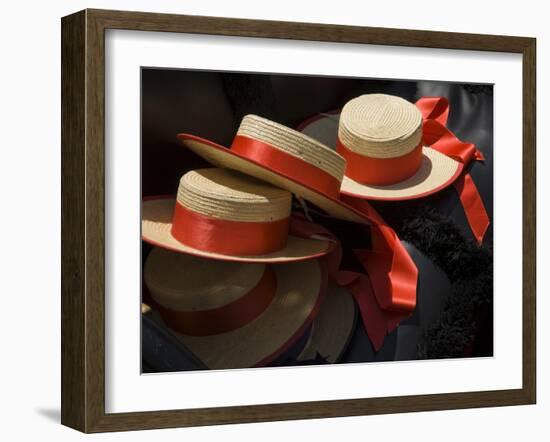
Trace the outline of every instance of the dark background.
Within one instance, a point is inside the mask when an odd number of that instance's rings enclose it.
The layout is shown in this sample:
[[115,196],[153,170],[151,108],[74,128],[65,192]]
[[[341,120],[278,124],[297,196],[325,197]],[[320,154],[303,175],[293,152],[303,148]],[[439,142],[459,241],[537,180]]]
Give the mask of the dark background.
[[[461,140],[475,143],[485,156],[485,163],[475,162],[468,167],[482,197],[491,221],[482,249],[476,248],[458,197],[452,186],[431,196],[413,201],[373,203],[405,242],[420,272],[417,312],[400,326],[400,334],[392,332],[378,355],[364,350],[366,338],[361,326],[357,331],[343,362],[472,356],[491,356],[493,351],[492,297],[493,151],[493,85],[463,84],[426,81],[406,81],[271,74],[238,73],[142,68],[142,196],[175,194],[180,177],[190,169],[211,166],[180,145],[176,138],[177,133],[185,132],[206,138],[229,147],[244,114],[253,113],[293,128],[314,114],[340,109],[348,100],[365,93],[385,93],[400,96],[412,102],[423,96],[446,96],[450,103],[449,127]],[[355,230],[343,223],[333,222],[332,229],[346,242],[357,247]],[[144,246],[143,260],[149,248]],[[435,306],[444,310],[435,312]]]

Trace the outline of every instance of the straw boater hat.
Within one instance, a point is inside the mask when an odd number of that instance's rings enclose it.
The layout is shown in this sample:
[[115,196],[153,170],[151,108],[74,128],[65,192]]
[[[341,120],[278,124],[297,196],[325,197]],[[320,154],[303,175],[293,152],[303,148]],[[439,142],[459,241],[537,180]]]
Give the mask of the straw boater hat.
[[183,144],[215,166],[232,169],[250,175],[287,190],[311,202],[333,216],[350,221],[368,223],[367,217],[338,199],[345,168],[345,159],[333,150],[313,139],[285,126],[255,115],[246,115],[243,119],[230,149],[205,139],[189,134],[179,134],[178,138]]
[[399,97],[382,94],[366,94],[350,100],[343,108],[340,114],[322,114],[306,121],[299,128],[302,132],[335,148],[347,161],[346,169],[341,188],[343,194],[366,199],[393,200],[402,200],[419,198],[436,192],[450,185],[460,174],[463,168],[462,163],[423,144],[423,125],[421,112],[415,105]]
[[320,238],[310,239],[289,235],[291,207],[291,196],[289,192],[235,172],[222,169],[212,168],[190,171],[181,178],[176,198],[163,197],[144,200],[142,208],[142,237],[146,242],[172,250],[207,258],[247,262],[287,262],[315,258],[326,254],[332,250],[333,243]]
[[[352,297],[341,287],[329,282],[326,295],[314,320],[301,337],[286,351],[268,364],[271,365],[294,365],[307,364],[315,362],[335,363],[340,360],[355,332],[357,317],[357,312]],[[208,369],[205,365],[162,323],[158,313],[154,314],[150,305],[154,303],[146,286],[143,285],[143,298],[148,304],[142,302],[143,356],[149,366],[153,367],[157,371],[178,371]]]
[[206,259],[154,247],[149,255],[144,268],[144,280],[154,302],[156,319],[170,328],[179,340],[210,369],[249,367],[266,365],[288,350],[305,332],[318,312],[326,291],[327,275],[321,260],[311,260],[284,264],[268,265],[261,263],[241,263]]
[[[344,290],[335,286],[333,291],[329,288],[317,316],[301,337],[287,350],[270,363],[269,366],[308,365],[312,364],[335,363],[340,361],[355,333],[357,316],[353,301],[348,293],[340,293]],[[199,370],[209,369],[191,352],[183,345],[183,341],[175,336],[173,331],[166,327],[158,313],[153,313],[153,309],[146,304],[142,304],[142,354],[144,362],[147,366],[149,371],[160,372]]]

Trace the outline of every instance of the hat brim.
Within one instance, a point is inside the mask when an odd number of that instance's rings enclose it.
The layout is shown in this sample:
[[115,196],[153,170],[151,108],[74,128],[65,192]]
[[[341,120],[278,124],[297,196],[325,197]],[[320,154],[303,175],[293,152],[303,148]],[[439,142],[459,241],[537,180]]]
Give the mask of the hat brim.
[[340,200],[320,192],[313,188],[300,183],[293,177],[281,173],[235,152],[225,147],[203,138],[188,134],[178,134],[178,139],[189,149],[210,163],[218,167],[229,168],[265,181],[289,191],[311,202],[332,216],[349,221],[368,224],[367,218],[359,212]]
[[[325,297],[327,285],[327,273],[324,265],[319,259],[289,264],[281,264],[272,267],[277,279],[277,289],[273,300],[269,306],[260,316],[250,323],[236,330],[210,336],[191,336],[172,331],[175,337],[179,340],[210,369],[227,369],[265,366],[292,347],[308,328],[316,316]],[[153,313],[153,318],[167,328],[156,309]]]
[[[364,199],[377,200],[391,200],[395,201],[416,199],[431,195],[451,185],[458,177],[463,169],[463,164],[427,146],[424,146],[421,166],[415,174],[406,180],[391,185],[377,186],[359,183],[344,175],[341,188],[341,194]],[[339,114],[320,114],[307,120],[298,127],[300,131],[334,149],[336,144]]]
[[345,289],[334,284],[330,284],[327,294],[320,309],[319,313],[313,322],[309,339],[301,353],[297,356],[297,361],[303,361],[314,360],[319,356],[328,363],[337,363],[346,349],[355,329],[357,317],[357,313],[353,299],[350,293]]
[[145,199],[142,204],[142,239],[150,244],[167,249],[200,257],[228,261],[256,263],[284,263],[314,259],[325,255],[331,252],[335,246],[334,242],[321,239],[310,239],[289,235],[285,247],[275,252],[263,255],[239,256],[204,251],[189,246],[178,241],[171,233],[173,212],[176,202],[173,197],[159,197]]

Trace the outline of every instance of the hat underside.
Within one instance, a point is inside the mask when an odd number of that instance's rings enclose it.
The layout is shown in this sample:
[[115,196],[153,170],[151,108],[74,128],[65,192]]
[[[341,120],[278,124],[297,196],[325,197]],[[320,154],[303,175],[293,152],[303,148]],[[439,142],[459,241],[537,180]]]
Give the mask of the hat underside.
[[[326,288],[326,277],[317,259],[284,265],[284,264],[273,266],[277,281],[277,290],[273,300],[267,309],[253,321],[238,329],[210,336],[191,336],[172,331],[177,338],[210,369],[244,368],[267,364],[289,348],[302,334],[314,318],[323,301]],[[156,311],[156,321],[163,323]]]

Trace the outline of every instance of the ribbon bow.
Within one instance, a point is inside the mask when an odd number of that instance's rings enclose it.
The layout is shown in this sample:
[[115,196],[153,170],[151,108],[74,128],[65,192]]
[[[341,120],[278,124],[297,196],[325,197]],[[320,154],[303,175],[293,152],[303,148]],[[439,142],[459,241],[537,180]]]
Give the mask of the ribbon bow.
[[466,167],[473,161],[483,161],[484,157],[474,144],[462,142],[446,127],[449,111],[449,101],[443,97],[423,97],[417,101],[416,105],[423,117],[423,140],[425,144],[445,155],[450,157],[463,164],[464,170],[453,184],[458,194],[471,230],[480,246],[490,222],[489,218],[478,190],[470,174],[466,171]]

